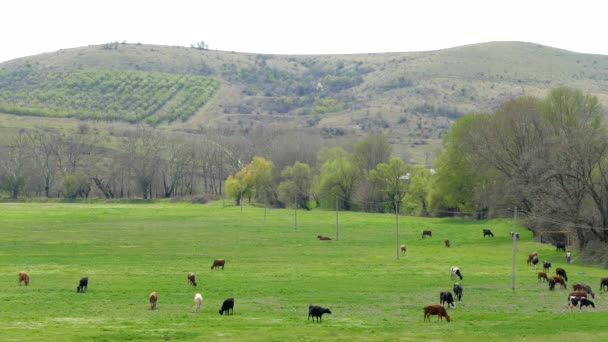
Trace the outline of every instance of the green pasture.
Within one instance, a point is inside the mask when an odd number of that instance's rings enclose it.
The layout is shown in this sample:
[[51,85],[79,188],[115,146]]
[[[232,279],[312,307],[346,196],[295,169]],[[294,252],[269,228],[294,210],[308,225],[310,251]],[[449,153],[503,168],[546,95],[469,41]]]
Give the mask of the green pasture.
[[[335,239],[337,213],[330,211],[302,211],[268,210],[252,207],[223,206],[221,201],[203,205],[158,202],[145,204],[101,203],[0,203],[0,341],[152,341],[175,340],[206,341],[227,340],[250,341],[397,341],[492,341],[607,340],[608,295],[599,294],[599,278],[608,274],[605,269],[577,264],[566,265],[564,255],[553,247],[532,242],[530,232],[519,226],[521,237],[517,247],[516,290],[511,290],[512,243],[508,235],[514,226],[510,219],[484,221],[399,217],[399,243],[408,244],[407,255],[396,258],[395,215],[339,212],[339,240]],[[597,292],[596,307],[571,310],[566,306],[567,290],[549,291],[546,284],[537,282],[535,271],[526,265],[526,255],[536,250],[541,258],[567,270],[570,281],[590,283]],[[436,316],[424,323],[422,306],[438,302],[439,292],[453,288],[448,269],[456,264],[463,273],[464,300],[448,311],[453,322],[438,321]],[[333,311],[318,324],[306,319],[309,303],[328,307]],[[234,316],[220,316],[217,311],[226,297],[235,297]],[[151,312],[147,299],[151,290],[159,293],[158,309]],[[89,276],[88,293],[75,293],[79,278]],[[225,270],[209,270],[214,257],[227,259]],[[203,293],[203,306],[200,313],[193,312],[194,293]],[[17,285],[18,271],[30,273],[30,286]],[[187,284],[186,274],[194,271],[200,286],[193,288]],[[482,238],[482,228],[491,228],[496,238]],[[433,229],[433,238],[421,239],[422,229]],[[316,234],[332,236],[333,241],[318,241]],[[452,240],[451,249],[442,245],[445,238]]]

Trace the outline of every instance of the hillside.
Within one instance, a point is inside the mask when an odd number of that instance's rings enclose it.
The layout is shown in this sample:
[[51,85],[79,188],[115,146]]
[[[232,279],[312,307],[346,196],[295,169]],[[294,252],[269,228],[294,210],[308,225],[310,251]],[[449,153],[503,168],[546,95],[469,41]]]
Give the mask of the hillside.
[[[299,56],[251,54],[177,47],[114,43],[69,49],[14,60],[0,64],[0,113],[9,114],[0,118],[0,130],[11,130],[10,116],[14,115],[135,122],[142,120],[168,130],[179,130],[194,133],[211,130],[227,135],[241,135],[269,125],[279,130],[307,129],[326,139],[362,135],[372,131],[383,131],[390,135],[396,153],[418,162],[428,162],[428,154],[440,141],[454,119],[468,112],[490,111],[509,98],[522,95],[543,96],[548,90],[561,86],[576,87],[597,97],[608,107],[608,56],[576,53],[530,43],[512,42],[494,42],[426,52]],[[53,120],[29,120],[37,125],[53,125]]]

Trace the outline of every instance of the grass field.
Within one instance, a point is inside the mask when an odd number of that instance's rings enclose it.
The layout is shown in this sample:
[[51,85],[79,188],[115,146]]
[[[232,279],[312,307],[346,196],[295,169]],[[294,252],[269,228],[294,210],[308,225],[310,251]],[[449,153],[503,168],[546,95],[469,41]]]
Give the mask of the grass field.
[[[595,267],[564,264],[564,257],[551,246],[531,242],[531,233],[520,227],[521,239],[518,244],[516,290],[511,290],[511,261],[512,245],[507,233],[514,229],[511,220],[478,221],[400,217],[400,242],[408,245],[407,255],[396,259],[395,216],[386,214],[339,213],[340,240],[320,241],[315,237],[319,233],[335,237],[336,212],[314,210],[297,212],[297,228],[293,210],[267,210],[251,207],[224,207],[220,201],[205,205],[165,203],[125,204],[0,203],[0,341],[109,341],[186,340],[305,341],[322,340],[489,341],[608,340],[605,323],[608,318],[607,295],[597,293],[595,309],[571,310],[566,307],[566,290],[549,291],[546,284],[538,284],[535,273],[525,263],[528,252],[539,251],[539,257],[567,270],[570,282],[587,282],[599,293],[599,277],[608,275],[608,271]],[[422,306],[438,302],[439,291],[452,289],[449,268],[458,264],[463,274],[464,300],[448,311],[453,322],[437,321],[423,322]],[[319,324],[307,320],[307,308],[310,303],[329,307],[332,312]],[[235,296],[234,316],[219,316],[218,312],[223,299]],[[151,290],[159,293],[158,310],[151,311],[146,300]],[[89,275],[89,288],[86,294],[75,293],[79,278]],[[193,296],[198,291],[205,296],[200,314],[193,311]],[[26,270],[32,279],[29,287],[17,284],[17,272]],[[227,258],[225,270],[209,270],[213,258]],[[195,271],[199,285],[196,289],[187,284],[186,273]],[[492,228],[496,238],[482,238],[482,228]],[[421,229],[433,229],[433,238],[421,240]],[[443,247],[443,238],[452,240],[452,248]]]

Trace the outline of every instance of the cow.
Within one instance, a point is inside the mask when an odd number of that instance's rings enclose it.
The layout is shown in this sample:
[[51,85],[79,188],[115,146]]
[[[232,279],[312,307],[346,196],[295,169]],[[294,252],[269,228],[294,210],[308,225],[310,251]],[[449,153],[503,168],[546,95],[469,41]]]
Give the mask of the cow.
[[492,230],[487,229],[483,229],[483,237],[489,236],[494,237],[494,234],[490,231]]
[[433,315],[438,315],[438,319],[443,320],[444,316],[448,322],[450,322],[450,318],[445,308],[441,305],[435,304],[431,304],[433,305],[428,305],[423,308],[424,314],[424,320],[426,321],[428,317],[429,322],[430,320],[430,316]]
[[222,270],[224,269],[225,259],[215,259],[212,264],[211,267],[212,270],[221,266]]
[[604,277],[600,279],[600,291],[603,291],[604,289],[608,290],[608,277]]
[[567,283],[568,279],[566,272],[563,268],[556,268],[556,274],[562,276]]
[[534,270],[536,270],[537,264],[539,263],[539,259],[538,256],[534,256],[531,262],[532,262]]
[[519,240],[520,236],[519,237],[519,233],[515,232],[510,232],[510,235],[511,239],[512,239],[516,238],[514,239]]
[[188,272],[187,276],[188,282],[190,285],[195,287],[197,286],[195,274],[192,272]]
[[553,278],[549,278],[548,282],[549,286],[549,290],[554,290],[556,283],[556,282]]
[[548,282],[549,280],[546,273],[544,272],[538,272],[537,275],[539,283],[541,281],[546,281]]
[[458,301],[461,301],[462,293],[463,293],[463,289],[461,285],[459,283],[455,283],[453,287],[453,291],[456,296],[458,299]]
[[567,285],[564,279],[559,275],[553,275],[552,278],[554,282],[554,287],[556,283],[561,285],[559,286],[567,289]]
[[308,319],[312,316],[314,322],[316,317],[317,318],[317,322],[321,322],[322,320],[322,315],[326,313],[328,314],[332,314],[332,313],[329,308],[325,308],[311,304],[310,306],[309,304],[309,310]]
[[403,255],[404,254],[406,253],[406,249],[407,249],[405,244],[401,245],[400,249]]
[[579,306],[579,310],[582,310],[583,305],[584,306],[591,306],[595,309],[595,305],[594,302],[584,297],[580,297],[572,296],[568,298],[568,306],[572,308],[571,309],[577,306],[578,305]]
[[22,282],[27,286],[29,285],[30,279],[29,275],[25,272],[19,272],[18,277],[19,284],[20,286]]
[[88,277],[82,277],[79,282],[79,284],[77,287],[77,292],[86,292],[88,284]]
[[320,240],[331,240],[331,238],[320,234],[316,237]]
[[198,312],[199,312],[203,301],[203,297],[202,294],[198,293],[196,293],[194,299],[195,307],[195,311]]
[[440,303],[443,307],[445,302],[446,303],[447,303],[449,309],[450,304],[452,307],[456,307],[453,297],[451,292],[447,291],[445,292],[441,292],[440,295]]
[[221,314],[222,316],[225,311],[227,314],[233,313],[234,303],[234,298],[227,298],[223,303],[219,311],[220,316]]
[[557,251],[563,250],[561,251],[566,252],[566,243],[562,242],[557,242],[556,244],[555,242],[556,250]]
[[445,239],[444,242],[445,247],[449,248],[450,246],[450,241],[449,239]]
[[460,278],[461,281],[463,278],[461,272],[458,267],[454,266],[452,266],[451,269],[451,279],[454,279],[456,276]]
[[588,293],[586,291],[582,290],[577,290],[575,291],[571,291],[568,295],[568,299],[569,301],[570,297],[586,298],[588,297]]
[[151,310],[155,310],[156,308],[158,297],[157,292],[152,292],[149,296],[149,301],[151,309]]
[[529,254],[527,261],[527,265],[531,265],[532,261],[535,256],[538,256],[538,253],[537,252],[533,252]]
[[432,237],[432,231],[430,230],[423,230],[422,234],[422,238],[423,238],[427,237],[425,236]]
[[584,291],[588,293],[594,300],[595,298],[595,294],[593,290],[592,291],[591,286],[583,283],[574,283],[572,286],[573,290],[576,291]]
[[549,271],[552,266],[550,262],[546,261],[544,261],[543,264],[543,270],[545,273]]

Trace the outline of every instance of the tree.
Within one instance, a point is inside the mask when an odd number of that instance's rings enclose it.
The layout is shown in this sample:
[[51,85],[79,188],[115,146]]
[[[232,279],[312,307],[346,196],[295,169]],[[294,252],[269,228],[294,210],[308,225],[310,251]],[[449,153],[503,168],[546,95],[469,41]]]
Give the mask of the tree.
[[248,198],[250,202],[253,197],[263,198],[268,192],[272,177],[272,162],[269,161],[261,157],[255,157],[253,158],[252,162],[241,169],[234,176],[229,175],[225,184],[227,197],[234,198],[237,205],[240,205],[243,198]]
[[161,149],[163,138],[158,132],[153,132],[142,125],[123,140],[123,147],[127,154],[129,164],[134,174],[142,195],[144,199],[152,198],[153,194],[152,188],[155,177],[157,173],[161,158]]
[[327,160],[321,167],[319,182],[320,195],[324,200],[325,205],[332,208],[337,195],[339,204],[342,209],[349,210],[353,209],[353,195],[362,178],[362,174],[360,169],[353,160],[352,156],[340,156],[335,159]]
[[355,146],[353,154],[355,162],[363,171],[365,175],[366,175],[380,163],[388,162],[392,152],[392,149],[389,141],[385,134],[373,133],[360,140]]
[[416,210],[420,216],[428,216],[428,199],[431,187],[431,179],[432,175],[429,169],[421,165],[416,165],[411,167],[409,185],[406,196],[405,196],[407,204],[412,204],[410,210]]
[[77,171],[76,173],[65,176],[63,181],[65,197],[69,199],[74,199],[78,197],[87,198],[91,189],[91,187],[88,178],[83,174]]
[[40,176],[44,193],[47,198],[50,197],[50,191],[55,181],[55,176],[58,170],[57,161],[57,152],[61,138],[59,135],[54,133],[45,131],[41,129],[37,129],[27,135],[33,156],[32,160],[35,166],[35,170]]
[[384,199],[388,205],[387,206],[391,211],[395,211],[395,205],[400,205],[406,193],[410,179],[409,168],[400,158],[394,157],[390,159],[388,163],[379,163],[376,168],[370,171],[369,178],[372,182],[379,184],[381,189],[383,189]]
[[284,203],[290,203],[299,208],[309,209],[310,192],[312,188],[313,176],[312,170],[308,164],[296,162],[291,166],[285,167],[281,174],[282,181],[279,186],[278,190],[279,194],[279,200]]
[[25,177],[24,173],[26,165],[27,153],[27,138],[24,132],[19,132],[10,142],[6,156],[0,164],[1,169],[3,173],[0,184],[2,188],[9,192],[11,199],[17,199],[25,185]]

